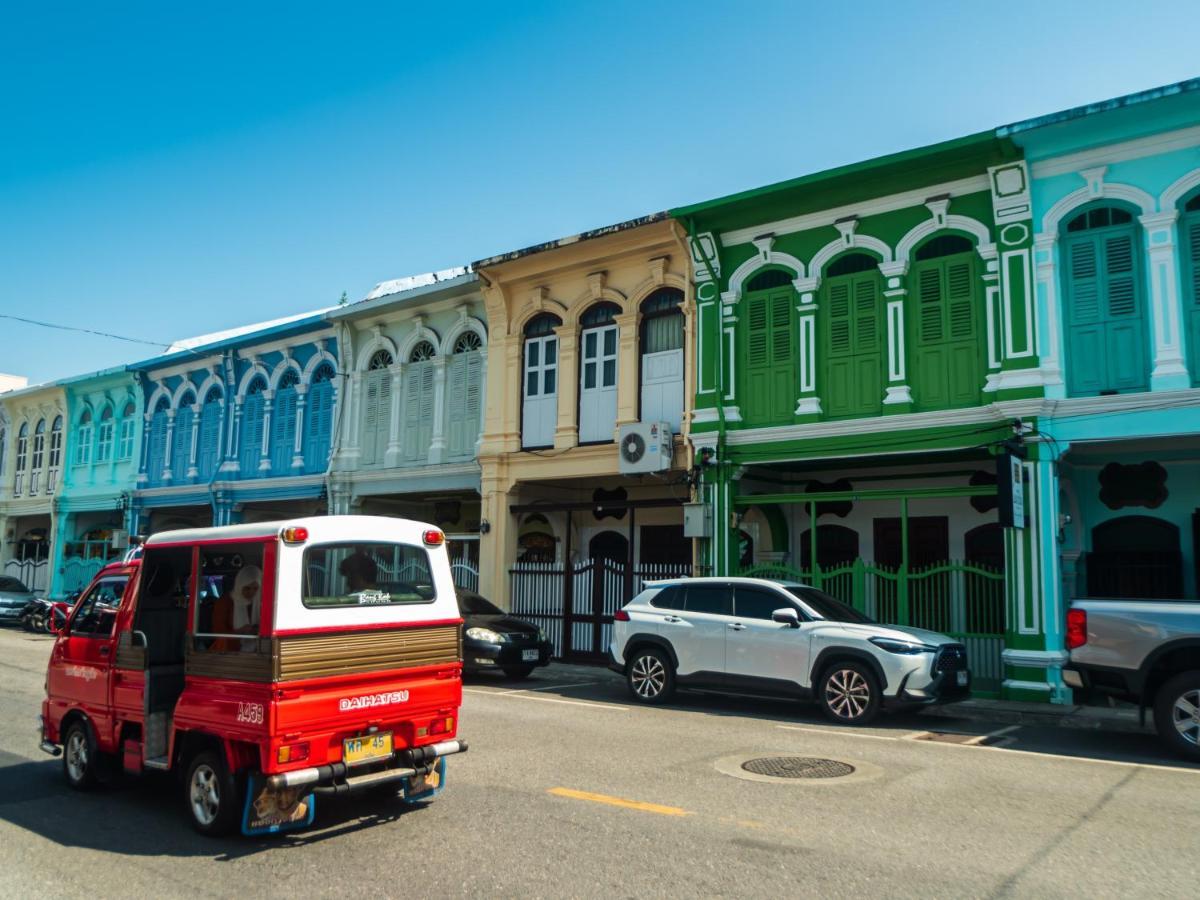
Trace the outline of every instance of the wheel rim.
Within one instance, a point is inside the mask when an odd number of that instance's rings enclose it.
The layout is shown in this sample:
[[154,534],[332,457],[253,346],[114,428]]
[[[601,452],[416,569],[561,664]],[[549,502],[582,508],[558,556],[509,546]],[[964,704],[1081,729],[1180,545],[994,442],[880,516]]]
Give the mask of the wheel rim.
[[206,826],[211,825],[218,815],[220,804],[220,793],[216,773],[208,764],[201,764],[193,772],[189,788],[190,802],[193,815],[199,823]]
[[635,693],[642,698],[651,699],[662,693],[666,683],[666,669],[662,662],[656,656],[646,655],[637,658],[631,669],[631,680]]
[[86,739],[81,730],[75,729],[68,738],[65,753],[65,759],[68,773],[72,781],[78,782],[82,780],[87,772],[88,760],[88,748]]
[[1182,693],[1175,701],[1172,712],[1173,723],[1179,735],[1190,744],[1200,746],[1200,688]]
[[825,699],[830,709],[840,718],[851,720],[861,717],[865,712],[870,702],[870,687],[866,679],[858,672],[852,669],[843,669],[835,672],[826,680]]

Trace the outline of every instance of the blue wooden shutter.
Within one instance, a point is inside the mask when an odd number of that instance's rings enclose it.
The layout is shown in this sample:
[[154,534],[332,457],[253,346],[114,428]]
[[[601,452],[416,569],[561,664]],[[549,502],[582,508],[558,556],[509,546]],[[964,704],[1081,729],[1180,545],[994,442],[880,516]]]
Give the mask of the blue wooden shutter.
[[333,386],[331,381],[325,380],[313,384],[309,391],[306,412],[304,462],[305,470],[309,472],[323,471],[327,467],[331,442]]
[[172,445],[172,479],[176,484],[186,481],[190,460],[192,433],[192,427],[194,414],[190,406],[183,406],[176,414]]
[[271,469],[273,474],[282,474],[290,471],[295,448],[297,404],[298,396],[295,387],[289,386],[277,392],[272,417],[271,454]]
[[148,449],[147,473],[150,483],[161,483],[165,465],[166,432],[167,428],[167,412],[159,410],[153,414],[150,425],[150,435]]
[[1137,249],[1134,240],[1135,235],[1131,230],[1124,234],[1111,235],[1104,238],[1104,265],[1106,281],[1106,310],[1108,318],[1106,354],[1109,366],[1109,387],[1122,390],[1135,390],[1145,387],[1146,351],[1142,308],[1135,255]]
[[198,439],[197,464],[200,480],[205,481],[210,480],[216,469],[220,451],[220,417],[221,409],[219,401],[211,399],[202,407]]
[[247,395],[243,404],[239,454],[240,471],[243,477],[257,477],[261,455],[263,432],[263,397],[261,393]]

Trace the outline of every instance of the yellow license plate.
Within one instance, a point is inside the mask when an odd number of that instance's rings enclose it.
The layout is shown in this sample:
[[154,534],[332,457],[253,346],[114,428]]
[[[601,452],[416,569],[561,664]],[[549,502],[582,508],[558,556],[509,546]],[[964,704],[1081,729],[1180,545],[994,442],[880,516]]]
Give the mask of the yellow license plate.
[[390,758],[393,752],[393,736],[391,732],[372,734],[343,740],[343,762],[348,765]]

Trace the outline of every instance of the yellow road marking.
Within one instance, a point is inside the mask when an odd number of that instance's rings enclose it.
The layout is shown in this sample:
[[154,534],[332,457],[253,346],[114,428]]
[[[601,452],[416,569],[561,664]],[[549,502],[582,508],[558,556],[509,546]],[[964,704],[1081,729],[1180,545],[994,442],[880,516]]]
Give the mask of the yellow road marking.
[[668,816],[681,817],[692,815],[689,811],[680,808],[639,801],[630,800],[606,795],[582,791],[561,787],[557,787],[548,790],[549,794],[566,798],[590,801],[623,808],[655,813]]

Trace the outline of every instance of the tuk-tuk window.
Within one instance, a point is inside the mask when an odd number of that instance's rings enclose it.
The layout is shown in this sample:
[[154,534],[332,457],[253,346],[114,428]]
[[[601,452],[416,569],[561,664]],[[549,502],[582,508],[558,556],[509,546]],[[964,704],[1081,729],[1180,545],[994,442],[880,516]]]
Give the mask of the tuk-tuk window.
[[116,620],[117,611],[122,599],[127,581],[126,577],[102,578],[80,603],[79,608],[71,624],[70,631],[71,635],[84,635],[92,637],[111,637]]
[[307,547],[304,554],[304,580],[302,600],[307,608],[392,605],[431,602],[435,595],[429,558],[424,548],[411,545],[377,542],[352,542]]
[[264,548],[261,543],[200,546],[200,570],[194,627],[196,649],[251,652],[256,650],[261,621]]

